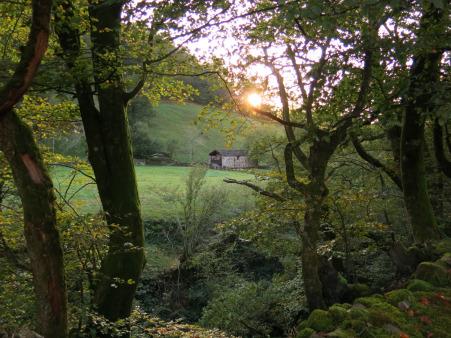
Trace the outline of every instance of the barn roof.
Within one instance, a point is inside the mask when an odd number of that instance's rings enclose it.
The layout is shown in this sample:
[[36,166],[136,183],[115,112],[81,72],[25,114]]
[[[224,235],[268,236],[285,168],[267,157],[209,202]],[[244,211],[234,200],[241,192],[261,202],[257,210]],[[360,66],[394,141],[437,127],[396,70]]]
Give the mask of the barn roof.
[[224,149],[220,149],[218,150],[214,150],[209,154],[210,156],[219,155],[217,154],[224,156],[247,156],[247,151],[245,150],[232,149],[228,150]]

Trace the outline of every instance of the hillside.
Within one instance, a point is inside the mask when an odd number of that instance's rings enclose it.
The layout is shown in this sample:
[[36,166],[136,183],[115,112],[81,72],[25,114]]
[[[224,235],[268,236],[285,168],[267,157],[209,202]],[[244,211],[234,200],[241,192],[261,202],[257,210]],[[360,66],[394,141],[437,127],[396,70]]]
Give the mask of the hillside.
[[[196,122],[202,106],[192,103],[182,104],[163,102],[154,108],[147,103],[138,103],[134,113],[130,118],[132,127],[132,132],[140,131],[142,143],[151,143],[154,147],[152,152],[160,151],[170,153],[173,159],[182,163],[202,163],[208,161],[208,153],[215,149],[227,148],[226,141],[226,134],[217,129],[203,130],[202,126]],[[250,135],[258,135],[263,132],[270,133],[282,132],[282,128],[276,124],[268,122],[248,122],[245,128],[240,128],[240,135],[235,135],[235,140],[231,147],[241,149],[246,148]],[[55,141],[55,151],[70,155],[75,155],[85,158],[87,153],[82,134],[74,134]],[[139,145],[134,145],[136,149]]]

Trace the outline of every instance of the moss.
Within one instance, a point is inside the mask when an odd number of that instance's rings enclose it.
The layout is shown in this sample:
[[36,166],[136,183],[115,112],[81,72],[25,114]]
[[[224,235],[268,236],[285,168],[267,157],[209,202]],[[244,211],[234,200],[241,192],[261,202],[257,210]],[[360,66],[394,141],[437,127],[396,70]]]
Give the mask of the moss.
[[321,331],[328,332],[334,329],[334,323],[332,315],[328,312],[320,309],[315,309],[310,315],[307,321],[307,326],[317,331]]
[[440,241],[435,244],[435,250],[438,254],[442,255],[451,252],[451,238],[446,238]]
[[363,331],[367,330],[367,325],[365,321],[356,319],[349,319],[351,320],[346,320],[342,323],[341,327],[348,331],[351,330],[357,333],[363,332]]
[[404,316],[402,312],[397,308],[388,303],[381,302],[373,305],[368,311],[369,313],[369,317],[372,323],[379,326],[384,324],[391,323],[395,324],[400,325],[404,323]]
[[338,304],[335,304],[331,306],[328,311],[331,315],[335,323],[337,323],[341,322],[348,316],[348,312],[346,308],[343,307]]
[[371,294],[371,291],[369,287],[365,284],[360,283],[356,283],[354,284],[348,284],[348,287],[350,291],[352,299],[353,298],[355,298],[367,296]]
[[410,305],[410,303],[414,302],[415,298],[411,291],[410,291],[406,289],[398,289],[400,290],[396,290],[386,293],[385,296],[389,303],[395,306],[397,306],[400,302],[407,301]]
[[451,267],[451,252],[449,253],[447,253],[440,258],[438,262],[440,262],[443,267],[447,268]]
[[423,280],[417,279],[413,279],[408,283],[407,288],[407,289],[413,292],[420,291],[429,291],[433,289],[433,286],[428,282]]
[[435,286],[445,286],[449,284],[449,279],[447,270],[439,264],[431,262],[423,262],[418,266],[415,274],[416,278],[429,282]]
[[382,295],[377,294],[369,297],[364,297],[356,299],[355,302],[363,305],[367,307],[370,307],[375,304],[382,302],[384,302],[384,299]]
[[369,314],[366,308],[354,306],[349,310],[349,314],[350,318],[355,319],[363,320],[367,320],[369,316]]
[[354,331],[350,330],[346,330],[341,328],[337,328],[337,329],[327,334],[327,337],[344,338],[351,338],[358,337],[356,333]]
[[308,338],[313,334],[316,332],[313,329],[309,328],[305,328],[298,332],[298,335],[297,333],[296,338]]

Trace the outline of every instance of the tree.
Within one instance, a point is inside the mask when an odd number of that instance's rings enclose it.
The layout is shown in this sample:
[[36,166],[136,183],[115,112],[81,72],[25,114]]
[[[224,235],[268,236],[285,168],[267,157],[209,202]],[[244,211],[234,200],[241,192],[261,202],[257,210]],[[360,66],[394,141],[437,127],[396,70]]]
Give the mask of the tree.
[[415,239],[419,242],[441,238],[427,190],[426,176],[424,160],[424,153],[425,141],[424,132],[426,116],[435,109],[434,92],[438,86],[440,75],[440,66],[443,50],[437,40],[444,37],[447,27],[447,2],[441,2],[440,7],[434,2],[426,1],[423,6],[423,11],[417,35],[416,49],[410,69],[410,80],[406,95],[403,99],[405,108],[403,114],[401,141],[401,171],[405,204],[409,215]]
[[56,226],[55,199],[52,182],[42,161],[41,155],[36,145],[30,130],[20,119],[14,111],[14,107],[29,88],[47,48],[49,33],[49,25],[52,1],[46,0],[32,0],[32,18],[28,40],[21,53],[20,59],[11,78],[0,90],[0,146],[12,170],[14,180],[21,198],[24,215],[25,236],[33,274],[33,278],[38,310],[37,324],[40,333],[49,338],[67,337],[67,304],[62,251],[58,232]]
[[[302,273],[308,306],[312,310],[318,308],[325,308],[327,304],[336,301],[341,291],[337,275],[330,280],[322,272],[332,269],[317,253],[321,221],[324,216],[324,205],[329,192],[326,184],[328,165],[335,152],[347,139],[348,131],[353,124],[353,120],[365,120],[363,114],[366,110],[373,67],[378,57],[378,43],[377,30],[386,19],[383,9],[365,2],[358,6],[338,5],[329,6],[319,2],[291,3],[276,9],[266,16],[260,13],[244,29],[244,35],[253,49],[243,62],[244,68],[256,63],[262,64],[269,70],[275,87],[272,93],[280,99],[281,114],[272,112],[265,108],[251,108],[255,113],[278,122],[284,126],[287,140],[284,152],[286,182],[302,195],[305,208],[303,222],[299,222],[298,231],[302,239]],[[271,95],[270,81],[266,80],[262,85],[267,87],[267,93]],[[349,34],[336,34],[341,29]],[[255,52],[256,47],[260,47],[260,53]],[[297,178],[299,174],[305,177],[301,180]]]
[[[100,197],[107,222],[110,227],[109,250],[101,265],[96,281],[94,299],[94,309],[110,321],[126,318],[130,315],[135,292],[144,263],[143,238],[143,226],[132,155],[126,109],[127,103],[134,94],[126,93],[120,71],[121,59],[119,55],[121,22],[123,1],[92,1],[89,6],[91,49],[92,57],[90,61],[91,74],[77,74],[77,59],[82,53],[79,29],[73,22],[75,15],[75,7],[72,1],[60,1],[62,12],[57,13],[58,23],[57,32],[67,66],[72,73],[76,95],[79,105],[88,146],[88,158],[93,168]],[[99,108],[96,107],[94,96],[89,79],[94,79]]]
[[[57,32],[66,65],[70,71],[81,113],[88,146],[88,157],[95,173],[98,190],[107,222],[110,227],[110,240],[108,253],[102,263],[95,288],[94,309],[110,321],[126,318],[130,315],[135,292],[144,263],[143,238],[143,229],[130,141],[130,135],[126,108],[129,102],[142,90],[153,99],[163,96],[162,90],[170,89],[163,95],[171,97],[170,93],[175,93],[174,97],[182,97],[191,92],[180,87],[182,81],[168,80],[163,76],[173,76],[180,67],[167,61],[169,57],[176,56],[182,45],[175,46],[163,38],[168,34],[163,31],[177,28],[175,21],[189,10],[195,10],[198,6],[204,11],[211,7],[193,3],[188,6],[178,3],[162,2],[151,2],[149,11],[153,11],[152,20],[140,19],[138,10],[138,20],[125,26],[122,21],[125,15],[133,15],[133,10],[123,10],[126,2],[122,0],[113,0],[89,1],[88,10],[90,55],[86,57],[77,20],[81,18],[74,0],[61,0],[57,16]],[[128,92],[124,76],[136,80],[137,73],[141,77]],[[123,52],[124,46],[131,50],[135,45],[137,55],[125,56]],[[125,28],[129,28],[128,40],[122,40]],[[148,5],[143,1],[138,7],[146,9]],[[183,32],[181,36],[191,36],[194,32]],[[126,74],[124,66],[129,66],[130,74]],[[137,67],[137,60],[142,62],[142,68]],[[186,64],[183,66],[189,69],[192,65]]]

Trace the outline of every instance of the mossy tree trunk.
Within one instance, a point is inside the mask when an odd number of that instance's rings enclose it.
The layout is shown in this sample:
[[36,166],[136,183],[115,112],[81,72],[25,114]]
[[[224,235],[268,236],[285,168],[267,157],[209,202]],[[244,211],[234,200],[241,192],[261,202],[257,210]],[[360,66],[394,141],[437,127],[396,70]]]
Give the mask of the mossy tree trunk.
[[326,134],[318,130],[315,133],[316,137],[311,146],[307,162],[309,181],[307,184],[300,183],[295,176],[292,155],[293,147],[290,143],[285,149],[285,159],[287,180],[290,186],[301,192],[304,196],[305,205],[304,222],[303,226],[299,231],[302,241],[302,251],[301,255],[303,279],[307,302],[309,309],[312,310],[319,308],[324,309],[329,303],[325,296],[332,293],[327,289],[334,286],[325,284],[320,273],[322,267],[321,259],[317,252],[317,244],[319,240],[320,227],[321,219],[324,213],[324,202],[328,194],[328,190],[325,183],[325,174],[329,160],[337,147],[343,140],[341,135],[340,139],[324,137]]
[[444,11],[434,7],[433,3],[425,2],[425,9],[420,24],[417,47],[419,51],[414,56],[410,72],[410,84],[404,100],[405,109],[403,115],[401,141],[401,172],[405,205],[409,216],[415,240],[421,242],[436,239],[441,237],[428,193],[425,166],[425,130],[425,122],[427,115],[431,113],[434,107],[433,99],[435,89],[439,82],[441,57],[443,52],[438,48],[427,47],[426,39],[432,30],[436,34],[446,29],[442,21]]
[[[94,170],[103,207],[108,223],[113,226],[110,236],[109,251],[102,264],[95,292],[95,305],[98,312],[110,320],[125,318],[130,315],[136,287],[144,264],[143,239],[143,225],[140,210],[140,203],[137,188],[126,109],[125,92],[118,72],[119,64],[108,62],[109,56],[114,55],[113,61],[119,62],[119,37],[122,7],[122,1],[100,1],[97,5],[90,5],[90,17],[94,28],[91,33],[94,71],[99,104],[100,122],[93,127],[89,122],[85,124],[89,148],[89,158]],[[110,77],[110,84],[103,85],[106,76]],[[102,138],[101,144],[98,139],[99,132]],[[119,278],[119,283],[114,283],[114,278]]]
[[37,302],[37,321],[38,331],[47,338],[63,338],[67,336],[67,305],[63,256],[58,232],[56,226],[55,199],[52,182],[47,172],[30,130],[12,110],[0,120],[0,147],[11,167],[14,179],[23,207],[26,244],[31,262],[34,286]]
[[[76,28],[60,17],[57,29],[61,45],[65,53],[66,62],[73,75],[87,142],[90,162],[95,173],[98,190],[107,222],[111,229],[108,253],[102,262],[95,288],[94,307],[97,312],[111,321],[126,318],[130,315],[135,292],[144,264],[144,254],[143,247],[144,241],[142,221],[134,167],[126,108],[129,97],[125,92],[120,73],[120,59],[119,52],[121,17],[123,1],[97,1],[90,4],[89,13],[91,23],[92,65],[93,75],[75,74],[75,65],[80,52],[79,34]],[[65,19],[72,17],[74,8],[71,1],[62,1],[66,15]],[[98,109],[95,104],[94,97],[89,80],[90,76],[94,78],[98,102]]]

